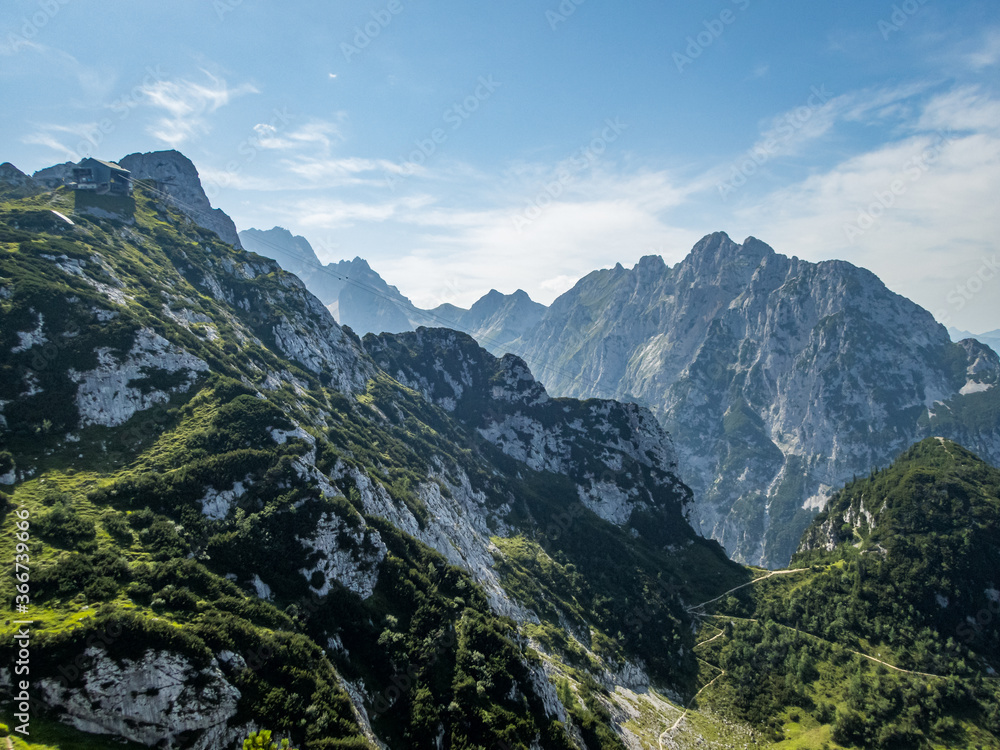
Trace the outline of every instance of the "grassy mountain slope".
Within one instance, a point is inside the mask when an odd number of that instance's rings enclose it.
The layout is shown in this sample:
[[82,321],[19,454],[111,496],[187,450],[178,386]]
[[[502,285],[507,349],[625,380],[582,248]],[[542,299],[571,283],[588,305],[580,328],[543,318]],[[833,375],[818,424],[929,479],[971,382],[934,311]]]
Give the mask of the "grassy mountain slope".
[[[335,323],[321,304],[273,262],[222,243],[139,184],[134,205],[83,212],[65,191],[13,198],[0,205],[0,480],[6,494],[0,551],[13,560],[20,519],[28,521],[32,634],[32,686],[38,722],[58,719],[86,732],[190,748],[231,747],[254,726],[270,728],[305,748],[394,747],[619,747],[628,734],[616,694],[620,686],[691,693],[699,686],[690,617],[683,606],[745,581],[748,574],[688,528],[683,514],[689,494],[672,473],[666,437],[650,417],[613,402],[537,401],[508,398],[520,389],[545,394],[514,362],[494,360],[465,339],[444,348],[468,356],[470,377],[463,393],[491,419],[474,419],[399,381]],[[382,338],[383,350],[430,362],[441,333],[422,340]],[[10,664],[13,624],[6,624],[3,660]],[[525,424],[539,451],[519,451]],[[2,593],[13,598],[15,580],[4,577]]]
[[1000,472],[953,442],[931,438],[909,449],[890,467],[845,486],[807,532],[791,573],[768,576],[696,610],[703,622],[697,654],[723,676],[700,699],[756,725],[781,747],[948,748],[1000,747],[1000,627],[1000,594],[997,577],[1000,555]]

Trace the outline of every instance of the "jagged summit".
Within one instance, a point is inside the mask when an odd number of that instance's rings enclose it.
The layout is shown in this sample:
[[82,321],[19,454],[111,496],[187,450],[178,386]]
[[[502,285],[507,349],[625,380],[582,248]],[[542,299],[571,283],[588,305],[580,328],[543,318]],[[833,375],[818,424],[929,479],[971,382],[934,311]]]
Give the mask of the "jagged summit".
[[633,270],[642,273],[659,273],[667,269],[666,264],[661,255],[648,255],[640,258]]
[[[238,248],[242,247],[234,222],[225,212],[212,206],[196,167],[188,157],[176,150],[168,150],[145,153],[134,153],[114,162],[124,169],[130,171],[132,180],[154,180],[157,189],[170,197],[176,208],[197,224],[216,233],[224,241]],[[66,184],[73,176],[73,170],[77,165],[72,162],[65,162],[34,172],[33,180],[50,189]]]

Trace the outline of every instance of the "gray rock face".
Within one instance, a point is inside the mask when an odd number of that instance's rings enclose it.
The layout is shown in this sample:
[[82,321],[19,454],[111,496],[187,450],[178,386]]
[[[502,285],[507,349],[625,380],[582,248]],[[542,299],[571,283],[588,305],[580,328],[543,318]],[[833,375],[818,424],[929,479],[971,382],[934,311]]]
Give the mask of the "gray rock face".
[[562,474],[575,483],[582,503],[608,521],[624,527],[636,510],[658,509],[679,525],[689,510],[690,492],[677,476],[677,459],[671,439],[648,410],[634,404],[593,400],[582,402],[551,399],[520,358],[510,354],[498,359],[479,347],[471,337],[451,330],[420,328],[415,332],[364,338],[364,348],[384,371],[448,411],[505,454],[535,470]]
[[31,178],[36,182],[49,188],[59,187],[72,177],[74,168],[76,164],[68,161],[64,163],[45,168],[34,173]]
[[218,234],[222,240],[236,247],[242,247],[234,222],[220,209],[213,209],[203,187],[196,167],[186,156],[174,150],[157,152],[129,154],[118,162],[123,168],[130,170],[133,179],[152,179],[158,183],[157,187],[172,198],[175,206],[197,224]]
[[312,536],[299,541],[318,558],[312,568],[300,570],[308,581],[318,571],[324,579],[321,585],[311,587],[316,596],[325,596],[331,591],[331,582],[336,582],[365,599],[371,597],[378,580],[378,570],[387,553],[385,545],[378,533],[367,528],[362,520],[358,529],[352,529],[340,518],[332,513],[322,515]]
[[15,197],[30,195],[40,192],[43,188],[36,180],[26,175],[9,162],[0,164],[0,194]]
[[705,535],[718,539],[737,560],[780,567],[788,561],[813,513],[823,506],[832,488],[888,462],[919,438],[936,433],[955,439],[994,463],[1000,462],[1000,426],[970,411],[971,399],[993,402],[999,395],[1000,359],[978,342],[951,343],[946,330],[927,311],[889,290],[872,273],[839,260],[815,264],[780,255],[754,237],[739,245],[722,233],[703,238],[684,261],[669,269],[658,256],[645,257],[633,268],[595,271],[554,302],[536,325],[510,346],[544,377],[551,393],[632,400],[649,406],[677,441],[681,476],[695,491],[694,519]]
[[948,330],[953,341],[958,342],[968,339],[973,339],[989,347],[1000,355],[1000,329],[990,331],[983,333],[977,334],[951,327],[950,326]]
[[48,705],[58,711],[63,721],[85,732],[124,738],[149,746],[175,747],[177,737],[191,732],[197,738],[190,750],[212,750],[233,745],[250,731],[250,726],[232,726],[240,696],[239,690],[229,683],[216,662],[206,669],[194,667],[185,656],[169,652],[147,651],[140,661],[114,660],[103,648],[91,647],[85,651],[91,665],[80,673],[79,680],[67,685],[52,679],[40,680],[38,687]]
[[[118,360],[107,347],[97,351],[98,367],[91,371],[81,372],[69,371],[70,378],[79,384],[76,398],[81,426],[95,424],[110,427],[122,425],[136,413],[169,400],[170,393],[189,389],[194,383],[199,373],[206,373],[209,369],[207,363],[173,345],[150,329],[141,329],[131,350],[124,359]],[[154,388],[143,390],[131,384],[157,371],[171,374],[183,373],[185,381],[165,391]]]

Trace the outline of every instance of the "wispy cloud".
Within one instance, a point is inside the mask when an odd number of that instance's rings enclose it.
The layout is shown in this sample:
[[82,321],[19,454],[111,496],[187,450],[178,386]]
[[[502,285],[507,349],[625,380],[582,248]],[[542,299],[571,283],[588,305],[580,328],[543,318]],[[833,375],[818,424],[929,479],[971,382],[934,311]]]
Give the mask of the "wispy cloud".
[[341,144],[344,140],[341,124],[347,117],[342,112],[335,121],[313,119],[296,129],[279,133],[275,126],[268,124],[258,124],[254,129],[258,136],[258,144],[260,148],[277,151],[290,151],[304,148],[308,148],[311,153],[322,157],[328,155],[334,146]]
[[[393,174],[404,174],[405,167],[389,160],[352,157],[328,158],[315,158],[303,157],[287,162],[287,168],[291,173],[312,183],[336,184],[336,185],[368,183],[377,184],[382,181],[382,175],[387,172]],[[368,174],[369,178],[363,179],[359,176]]]
[[208,116],[238,97],[259,92],[252,84],[242,84],[232,89],[225,80],[203,70],[208,81],[198,82],[182,79],[172,81],[158,80],[144,86],[142,92],[147,105],[167,113],[150,126],[149,133],[175,149],[194,136],[209,131]]
[[72,161],[76,161],[80,158],[79,154],[63,144],[51,131],[46,130],[42,130],[26,136],[22,138],[22,142],[28,144],[39,145],[50,149],[61,155],[59,157]]
[[967,56],[966,60],[973,69],[978,70],[997,65],[1000,61],[1000,28],[992,28],[985,33],[983,42],[981,48]]
[[[23,143],[43,146],[54,151],[67,160],[76,161],[95,152],[103,138],[103,132],[100,122],[89,122],[70,125],[48,124],[41,125],[37,131],[22,138]],[[71,145],[66,144],[67,137]]]
[[[948,291],[982,263],[982,257],[995,257],[997,229],[995,202],[1000,190],[1000,102],[976,89],[965,87],[933,96],[920,107],[909,127],[911,134],[850,157],[828,169],[742,204],[735,212],[735,221],[783,251],[816,260],[839,257],[871,269],[895,290],[910,297],[942,318],[958,312],[947,305]],[[983,295],[964,311],[996,317],[996,310],[989,311],[990,295]]]

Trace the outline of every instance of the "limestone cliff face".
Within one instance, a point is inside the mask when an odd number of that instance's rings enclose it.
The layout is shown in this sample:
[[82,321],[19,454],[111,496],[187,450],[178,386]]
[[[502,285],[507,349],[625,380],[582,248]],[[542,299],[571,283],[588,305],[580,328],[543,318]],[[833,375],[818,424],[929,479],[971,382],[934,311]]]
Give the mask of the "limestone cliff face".
[[124,168],[130,170],[133,179],[154,179],[159,188],[172,198],[177,208],[197,224],[217,233],[222,240],[238,248],[241,244],[234,222],[220,209],[213,209],[202,184],[196,167],[186,156],[174,150],[131,154],[117,162]]
[[[235,719],[240,692],[227,678],[223,666],[231,668],[222,653],[223,665],[215,658],[207,668],[196,667],[185,656],[167,651],[148,651],[138,660],[124,659],[116,660],[104,647],[89,647],[85,653],[88,666],[71,682],[43,678],[37,685],[47,704],[58,707],[63,721],[88,733],[124,738],[148,746],[176,747],[182,744],[192,750],[205,750],[233,746],[255,727]],[[180,743],[181,737],[195,737],[194,744]]]
[[689,510],[690,493],[677,476],[677,462],[672,440],[646,408],[612,401],[551,399],[521,359],[511,354],[497,359],[478,346],[471,337],[451,330],[421,328],[412,333],[366,337],[363,346],[381,368],[453,414],[505,454],[535,470],[562,474],[575,482],[582,502],[601,517],[617,525],[625,525],[634,511],[667,505],[679,521]]
[[684,261],[669,269],[659,257],[644,257],[634,269],[615,268],[590,274],[552,304],[535,327],[510,346],[544,376],[551,393],[634,400],[651,408],[677,442],[681,477],[695,490],[694,518],[704,533],[720,541],[738,560],[777,567],[787,562],[812,514],[824,504],[834,486],[889,461],[920,437],[937,433],[959,440],[991,461],[1000,462],[999,426],[969,412],[973,401],[996,401],[1000,362],[991,350],[973,341],[955,345],[927,311],[888,290],[874,274],[841,261],[811,263],[781,255],[754,237],[739,245],[722,233],[703,238]]

